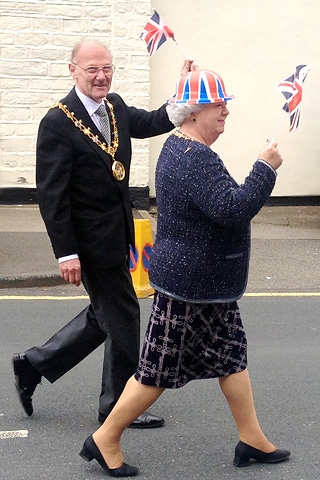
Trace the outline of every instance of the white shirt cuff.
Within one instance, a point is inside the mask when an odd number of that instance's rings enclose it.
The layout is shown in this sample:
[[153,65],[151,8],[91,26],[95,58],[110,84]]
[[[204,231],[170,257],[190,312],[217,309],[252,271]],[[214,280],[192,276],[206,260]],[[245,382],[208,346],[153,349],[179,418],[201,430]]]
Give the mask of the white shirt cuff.
[[73,254],[71,255],[70,255],[62,257],[59,258],[58,261],[60,263],[70,260],[79,258],[77,254]]

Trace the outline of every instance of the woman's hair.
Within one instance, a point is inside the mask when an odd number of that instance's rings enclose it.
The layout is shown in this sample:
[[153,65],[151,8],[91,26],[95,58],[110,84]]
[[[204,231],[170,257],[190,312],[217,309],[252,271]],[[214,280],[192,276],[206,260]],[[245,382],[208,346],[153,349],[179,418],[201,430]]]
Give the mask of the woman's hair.
[[180,104],[171,103],[166,106],[166,110],[170,121],[177,127],[181,125],[185,119],[189,117],[191,113],[199,111],[202,107],[202,105],[198,105]]

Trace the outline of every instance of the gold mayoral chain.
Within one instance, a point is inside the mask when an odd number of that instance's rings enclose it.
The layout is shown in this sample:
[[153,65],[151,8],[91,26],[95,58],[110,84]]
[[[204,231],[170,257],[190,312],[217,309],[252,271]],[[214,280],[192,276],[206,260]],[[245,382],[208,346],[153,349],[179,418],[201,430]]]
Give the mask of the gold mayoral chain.
[[115,155],[119,145],[119,141],[118,132],[116,121],[114,113],[113,105],[105,98],[106,103],[110,111],[111,116],[112,132],[112,136],[113,140],[109,146],[105,142],[101,142],[97,135],[94,135],[91,131],[90,127],[87,127],[83,124],[81,119],[79,120],[75,117],[74,113],[69,111],[66,105],[64,105],[60,102],[55,104],[50,108],[59,108],[65,113],[67,117],[71,119],[75,126],[78,128],[98,146],[106,153],[112,157],[113,162],[112,167],[112,171],[113,175],[116,180],[121,181],[125,178],[125,168],[123,164],[115,159]]

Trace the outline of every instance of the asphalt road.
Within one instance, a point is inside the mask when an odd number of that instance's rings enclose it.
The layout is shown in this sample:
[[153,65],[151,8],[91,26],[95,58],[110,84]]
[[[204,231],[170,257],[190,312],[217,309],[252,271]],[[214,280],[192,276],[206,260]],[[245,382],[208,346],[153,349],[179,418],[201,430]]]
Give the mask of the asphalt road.
[[[316,480],[320,477],[319,454],[319,398],[320,390],[318,366],[320,362],[319,335],[319,295],[263,296],[245,296],[239,303],[249,342],[249,364],[259,419],[266,434],[277,446],[290,449],[292,453],[291,460],[277,465],[254,464],[245,468],[237,468],[232,465],[234,448],[237,442],[237,433],[227,405],[216,381],[196,381],[177,391],[166,391],[152,408],[152,412],[164,415],[167,424],[162,428],[148,431],[125,430],[123,444],[126,460],[140,468],[139,480],[192,480],[201,479],[224,480]],[[69,319],[86,305],[85,291],[61,285],[54,288],[10,290],[1,290],[0,303],[1,334],[0,339],[0,480],[58,480],[62,479],[93,480],[106,477],[96,462],[86,463],[78,455],[84,439],[97,428],[97,410],[103,350],[101,346],[74,369],[53,385],[45,380],[37,389],[34,396],[35,414],[30,418],[24,414],[16,397],[11,366],[11,358],[13,353],[44,342]],[[142,334],[149,315],[151,299],[140,300],[142,311]],[[5,432],[20,432],[22,438],[5,438],[18,434]]]

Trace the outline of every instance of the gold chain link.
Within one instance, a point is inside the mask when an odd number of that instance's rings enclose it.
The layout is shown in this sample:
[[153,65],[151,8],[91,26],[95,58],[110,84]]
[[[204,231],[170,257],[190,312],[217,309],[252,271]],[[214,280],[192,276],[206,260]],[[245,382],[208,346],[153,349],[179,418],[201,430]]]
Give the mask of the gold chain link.
[[88,137],[98,146],[105,152],[110,155],[115,162],[115,155],[119,145],[119,141],[118,132],[116,121],[114,113],[113,105],[105,98],[106,103],[110,111],[111,116],[112,130],[112,134],[113,140],[110,145],[100,141],[99,137],[91,132],[90,127],[87,127],[83,124],[81,119],[79,120],[75,117],[74,113],[69,111],[66,105],[64,105],[60,102],[55,104],[50,108],[59,108],[65,113],[67,117],[71,119],[75,126]]

